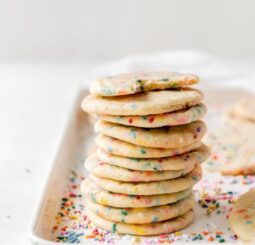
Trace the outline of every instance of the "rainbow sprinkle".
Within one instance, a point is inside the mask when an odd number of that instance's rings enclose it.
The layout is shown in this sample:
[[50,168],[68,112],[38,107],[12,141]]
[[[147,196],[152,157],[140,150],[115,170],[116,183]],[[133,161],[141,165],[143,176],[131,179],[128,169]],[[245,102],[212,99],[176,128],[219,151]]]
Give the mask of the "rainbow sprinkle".
[[[217,173],[210,173],[205,171],[203,179],[196,185],[194,190],[196,201],[195,211],[197,220],[192,225],[185,229],[171,234],[164,234],[154,237],[142,237],[116,234],[111,232],[100,229],[95,226],[90,222],[85,214],[85,204],[83,196],[80,191],[80,184],[84,179],[83,170],[82,162],[78,167],[70,172],[70,177],[64,194],[61,200],[61,204],[58,212],[55,217],[55,223],[52,228],[52,236],[54,241],[61,243],[79,243],[93,241],[101,243],[116,244],[120,241],[125,241],[131,243],[154,244],[182,242],[197,242],[201,241],[207,243],[225,243],[229,242],[233,243],[238,242],[238,237],[230,231],[228,221],[229,213],[238,197],[243,193],[247,191],[252,187],[255,187],[255,176],[222,176]],[[217,108],[212,111],[209,117],[218,117],[222,107]],[[218,155],[212,155],[211,160],[213,165],[213,161],[218,161],[222,157]]]

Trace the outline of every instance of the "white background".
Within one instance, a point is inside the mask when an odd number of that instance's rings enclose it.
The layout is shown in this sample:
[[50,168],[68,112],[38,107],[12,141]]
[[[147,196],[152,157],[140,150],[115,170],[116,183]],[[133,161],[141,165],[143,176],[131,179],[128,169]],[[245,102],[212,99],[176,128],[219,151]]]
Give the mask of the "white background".
[[[0,244],[28,244],[28,230],[35,202],[40,192],[58,142],[65,125],[66,114],[71,105],[72,98],[79,87],[86,86],[98,75],[135,70],[165,69],[194,72],[200,75],[204,84],[214,84],[255,88],[255,71],[254,67],[255,51],[254,45],[255,41],[255,2],[251,0],[216,0],[212,1],[196,0],[87,0],[0,0],[0,190]],[[126,58],[99,68],[96,66],[108,61],[133,54],[133,58]],[[136,57],[144,53],[155,53],[155,55]],[[215,56],[206,56],[207,51]],[[185,50],[179,52],[175,49]]]
[[223,56],[239,58],[255,58],[255,14],[255,2],[251,0],[133,0],[126,1],[122,0],[9,0],[0,0],[0,58],[14,59],[67,60],[77,60],[106,59],[119,57],[125,55],[156,51],[160,50],[181,48],[198,49]]

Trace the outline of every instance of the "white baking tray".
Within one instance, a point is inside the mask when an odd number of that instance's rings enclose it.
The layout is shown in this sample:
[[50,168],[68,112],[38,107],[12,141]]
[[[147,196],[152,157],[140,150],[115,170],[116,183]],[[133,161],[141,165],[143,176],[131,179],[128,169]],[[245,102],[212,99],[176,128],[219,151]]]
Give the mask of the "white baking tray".
[[[56,222],[55,217],[58,214],[63,196],[68,195],[67,189],[70,182],[70,171],[75,170],[80,177],[86,175],[83,165],[84,159],[95,149],[93,128],[90,117],[80,109],[80,105],[82,98],[89,92],[86,90],[80,90],[77,95],[72,110],[69,114],[69,120],[66,126],[66,129],[51,168],[43,190],[38,201],[34,214],[30,231],[30,239],[33,244],[41,245],[58,244],[56,238],[60,231],[56,228],[55,232],[51,231]],[[182,238],[180,242],[190,241],[190,234],[193,232],[200,233],[206,229],[212,233],[218,230],[225,232],[222,236],[225,241],[229,243],[235,243],[235,240],[228,239],[231,235],[231,231],[228,230],[228,222],[226,218],[226,214],[222,215],[211,214],[210,216],[206,215],[206,210],[202,208],[197,204],[195,208],[196,214],[196,221],[189,227],[182,231],[182,236],[179,234],[173,235],[173,239],[179,239],[178,236]],[[204,90],[208,106],[209,104],[209,112],[206,120],[210,128],[217,127],[221,121],[221,113],[210,109],[220,107],[219,112],[222,108],[224,109],[230,105],[246,92],[239,89],[207,88]],[[224,182],[221,187],[229,191],[237,191],[241,193],[247,190],[252,185],[243,185],[239,184],[240,180],[236,180],[237,177],[224,177]],[[108,241],[117,243],[128,244],[132,241],[140,241],[140,239],[130,236],[119,236],[108,234],[105,243]],[[85,239],[86,234],[88,235],[90,231],[81,226],[78,232],[83,233],[78,240],[74,239],[70,242],[96,243],[95,238]],[[223,177],[218,174],[205,172],[204,179],[209,182],[209,185],[214,182],[221,181]],[[157,238],[146,238],[145,242],[150,243],[158,242]],[[208,236],[204,236],[202,240],[194,240],[195,243],[206,243]],[[72,198],[74,202],[82,203],[82,198]],[[67,225],[70,225],[70,222],[76,222],[71,219],[66,221]],[[238,182],[235,185],[231,184],[234,179]]]

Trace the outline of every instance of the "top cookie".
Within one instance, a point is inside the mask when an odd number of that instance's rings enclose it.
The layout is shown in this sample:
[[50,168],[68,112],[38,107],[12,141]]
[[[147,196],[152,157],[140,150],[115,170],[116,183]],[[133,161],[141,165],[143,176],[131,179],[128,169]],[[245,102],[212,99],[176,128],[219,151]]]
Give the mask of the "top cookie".
[[172,88],[186,87],[186,86],[198,83],[199,81],[199,77],[195,75],[189,74],[184,74],[173,72],[139,72],[135,73],[123,74],[114,76],[102,77],[96,80],[90,87],[90,92],[95,95],[100,96],[119,96],[133,94],[146,91],[157,90],[162,90]]
[[87,96],[82,102],[82,108],[86,111],[92,113],[114,115],[148,115],[157,114],[175,111],[199,104],[200,104],[203,99],[203,94],[199,90],[187,88],[183,88],[181,89],[170,90],[160,91],[151,91],[134,95],[114,97],[97,97],[93,95]]

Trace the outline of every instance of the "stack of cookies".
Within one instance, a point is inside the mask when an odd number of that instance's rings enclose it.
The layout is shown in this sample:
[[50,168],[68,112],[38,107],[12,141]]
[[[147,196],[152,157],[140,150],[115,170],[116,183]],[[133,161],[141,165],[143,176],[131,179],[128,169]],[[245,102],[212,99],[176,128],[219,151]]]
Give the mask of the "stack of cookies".
[[192,223],[194,216],[193,208],[194,204],[194,199],[191,188],[201,179],[202,175],[200,164],[209,157],[209,149],[201,141],[206,131],[206,124],[201,120],[207,111],[206,107],[202,102],[204,95],[198,90],[187,87],[200,81],[196,75],[164,72],[154,73],[135,73],[102,78],[93,83],[91,87],[91,94],[82,101],[82,108],[87,112],[95,114],[98,120],[95,125],[95,130],[99,135],[95,138],[98,148],[97,152],[86,160],[85,165],[90,174],[83,182],[81,188],[86,197],[87,205],[87,215],[92,222],[99,227],[114,232],[137,235],[153,235],[173,232],[181,229]]

